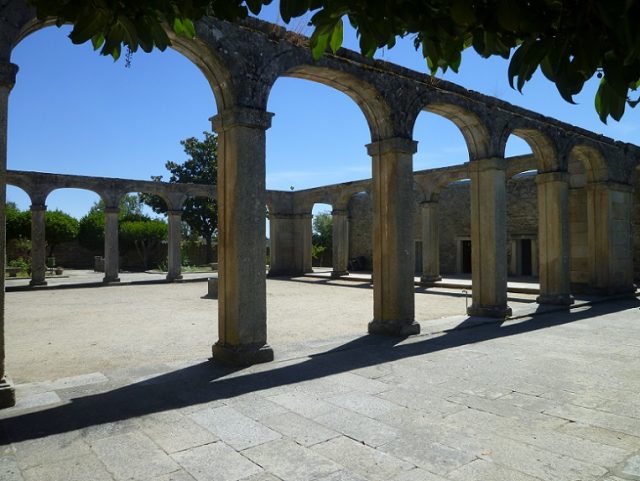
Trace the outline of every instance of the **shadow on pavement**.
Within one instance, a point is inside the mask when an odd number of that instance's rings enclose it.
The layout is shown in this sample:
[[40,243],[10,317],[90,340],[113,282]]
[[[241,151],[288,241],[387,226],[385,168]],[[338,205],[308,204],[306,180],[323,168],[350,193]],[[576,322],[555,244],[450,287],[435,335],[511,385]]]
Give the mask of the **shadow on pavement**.
[[474,324],[472,318],[465,320],[454,330],[428,337],[417,336],[403,344],[404,339],[370,335],[364,336],[325,352],[314,355],[296,364],[263,366],[257,372],[223,366],[214,362],[205,362],[106,392],[72,399],[66,404],[5,419],[1,422],[8,436],[2,443],[22,441],[81,429],[96,425],[118,421],[158,412],[206,403],[214,400],[231,398],[244,394],[321,378],[348,371],[498,338],[517,335],[561,325],[640,306],[640,300],[632,298],[594,305],[589,308],[575,312],[548,313],[528,320]]

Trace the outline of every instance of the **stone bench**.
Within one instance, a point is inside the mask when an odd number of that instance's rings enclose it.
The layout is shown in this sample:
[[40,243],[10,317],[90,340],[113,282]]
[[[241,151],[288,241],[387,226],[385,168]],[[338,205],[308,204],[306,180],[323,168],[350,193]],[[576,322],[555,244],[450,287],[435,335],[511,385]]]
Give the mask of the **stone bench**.
[[218,278],[218,274],[213,274],[212,276],[208,278],[208,290],[207,297],[208,297],[212,299],[218,299],[218,284],[219,280]]
[[5,273],[9,275],[9,277],[17,277],[17,275],[21,270],[21,268],[17,267],[6,267],[5,269]]

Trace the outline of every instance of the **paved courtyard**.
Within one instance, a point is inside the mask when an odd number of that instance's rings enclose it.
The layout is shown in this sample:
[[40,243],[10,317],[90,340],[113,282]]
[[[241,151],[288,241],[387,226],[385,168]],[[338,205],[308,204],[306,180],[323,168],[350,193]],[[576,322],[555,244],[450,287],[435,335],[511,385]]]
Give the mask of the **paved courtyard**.
[[276,362],[244,369],[230,369],[207,360],[216,337],[216,301],[204,298],[206,283],[189,283],[7,293],[7,366],[18,387],[19,405],[0,413],[3,434],[0,461],[0,480],[281,481],[448,481],[469,480],[506,481],[640,480],[640,302],[636,299],[580,305],[568,313],[551,312],[528,316],[536,308],[531,294],[513,294],[510,304],[518,318],[504,322],[485,323],[464,317],[465,296],[458,290],[416,291],[416,312],[424,334],[404,340],[363,335],[371,315],[372,291],[367,283],[305,279],[268,281],[269,339],[276,352]]

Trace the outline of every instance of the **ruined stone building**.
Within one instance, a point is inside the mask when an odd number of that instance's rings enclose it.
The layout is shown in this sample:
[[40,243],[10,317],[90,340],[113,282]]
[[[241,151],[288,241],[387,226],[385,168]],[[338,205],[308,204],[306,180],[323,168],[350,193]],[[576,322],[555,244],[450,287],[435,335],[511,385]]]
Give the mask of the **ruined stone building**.
[[[402,336],[419,333],[421,327],[415,320],[414,285],[416,239],[414,216],[419,215],[423,278],[437,278],[441,273],[440,237],[450,235],[439,223],[442,201],[448,197],[447,185],[469,178],[469,240],[461,232],[450,234],[471,242],[472,300],[468,315],[504,317],[511,312],[507,303],[507,249],[520,234],[520,249],[529,249],[530,231],[507,235],[510,209],[507,180],[522,172],[535,171],[537,216],[536,239],[530,238],[532,270],[535,256],[541,290],[537,302],[568,305],[576,284],[602,294],[634,293],[634,266],[631,222],[634,212],[634,184],[640,157],[639,149],[447,82],[382,61],[369,59],[345,49],[313,61],[306,38],[253,18],[236,25],[208,17],[196,22],[196,39],[172,38],[173,48],[193,62],[208,80],[215,97],[213,128],[218,134],[219,271],[218,340],[213,347],[213,359],[241,366],[274,359],[267,337],[267,308],[265,258],[265,204],[270,213],[271,275],[298,275],[311,269],[311,211],[316,202],[331,204],[333,211],[333,262],[336,277],[347,272],[349,254],[349,204],[356,193],[369,191],[371,207],[371,255],[374,284],[372,314],[366,330],[371,333]],[[266,132],[270,127],[273,113],[267,111],[270,90],[279,77],[295,77],[325,84],[348,95],[362,111],[370,132],[370,142],[365,147],[372,161],[372,180],[294,192],[267,192],[265,185]],[[38,21],[25,0],[0,1],[0,245],[0,255],[4,257],[6,150],[9,95],[14,84],[20,81],[19,66],[11,62],[12,49],[27,35],[50,24]],[[449,119],[462,132],[468,151],[468,164],[413,175],[413,155],[417,149],[413,136],[414,123],[423,110]],[[118,196],[102,194],[110,217],[105,244],[105,262],[116,277],[112,235],[117,232]],[[0,337],[0,406],[11,405],[14,390],[4,372],[4,336]],[[512,134],[529,143],[533,156],[505,159],[505,145]],[[4,285],[0,285],[0,334],[4,323]],[[170,217],[171,228],[179,228],[179,202]],[[448,253],[442,253],[442,267],[448,269],[453,265]],[[38,197],[33,200],[34,214],[43,208]]]

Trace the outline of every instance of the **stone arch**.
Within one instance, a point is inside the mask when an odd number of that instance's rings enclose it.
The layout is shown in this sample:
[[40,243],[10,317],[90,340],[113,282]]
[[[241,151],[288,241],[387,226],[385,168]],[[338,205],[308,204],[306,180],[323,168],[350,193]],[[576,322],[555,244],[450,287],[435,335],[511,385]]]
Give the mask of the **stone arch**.
[[469,156],[469,160],[475,160],[495,155],[492,151],[490,130],[479,113],[475,112],[470,106],[464,105],[460,102],[453,102],[452,99],[441,98],[430,93],[429,95],[420,97],[413,102],[415,108],[409,110],[409,115],[413,117],[406,120],[410,128],[410,131],[413,132],[418,115],[422,111],[432,112],[449,120],[455,124],[461,132],[467,146]]
[[507,131],[504,137],[504,144],[505,146],[510,135],[513,135],[525,141],[529,146],[537,162],[537,169],[541,172],[551,172],[561,170],[567,167],[560,164],[557,147],[549,135],[539,130],[526,127],[517,127]]
[[279,77],[288,77],[304,79],[325,85],[341,92],[348,96],[358,105],[368,124],[372,141],[378,140],[394,136],[395,132],[392,126],[390,109],[378,89],[368,82],[352,74],[328,67],[308,64],[290,64],[294,63],[282,57],[278,59],[282,66],[282,71],[272,80],[271,87]]
[[576,163],[580,164],[584,170],[584,174],[587,182],[597,182],[609,180],[609,173],[605,157],[599,149],[585,144],[576,144],[569,150],[569,166],[577,167]]
[[[219,56],[200,39],[189,39],[175,35],[167,26],[165,29],[172,43],[171,48],[178,52],[191,61],[200,71],[204,75],[212,90],[219,111],[233,106],[233,98],[231,74]],[[26,37],[42,29],[56,25],[55,20],[51,19],[41,21],[33,16],[24,23],[11,47],[11,51]]]

